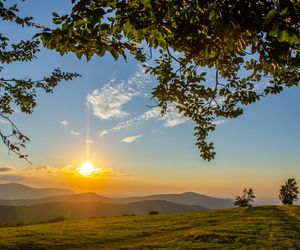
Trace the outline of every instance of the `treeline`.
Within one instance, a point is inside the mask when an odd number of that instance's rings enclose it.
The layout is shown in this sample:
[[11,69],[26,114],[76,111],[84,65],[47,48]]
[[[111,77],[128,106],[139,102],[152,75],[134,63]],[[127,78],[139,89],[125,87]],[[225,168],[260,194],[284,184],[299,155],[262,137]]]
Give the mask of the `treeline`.
[[[298,196],[299,192],[297,183],[295,179],[296,178],[290,178],[284,183],[286,184],[282,185],[279,191],[279,198],[281,201],[283,205],[293,205],[294,201],[298,200]],[[236,206],[243,207],[252,207],[251,203],[253,203],[254,202],[255,196],[254,192],[252,188],[247,189],[246,187],[243,191],[242,195],[236,197],[234,205]]]

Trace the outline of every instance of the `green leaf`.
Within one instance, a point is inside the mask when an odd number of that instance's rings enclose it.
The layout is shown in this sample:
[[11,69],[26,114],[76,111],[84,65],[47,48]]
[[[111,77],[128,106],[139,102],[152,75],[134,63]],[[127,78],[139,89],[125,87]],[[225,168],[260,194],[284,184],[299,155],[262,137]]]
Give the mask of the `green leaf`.
[[53,23],[56,24],[57,24],[57,25],[62,23],[62,19],[60,18],[53,18]]
[[264,21],[264,24],[268,24],[276,17],[278,13],[277,10],[274,9],[270,11],[269,12],[266,17]]
[[211,21],[215,21],[217,16],[216,12],[213,10],[212,10],[209,15],[209,20]]
[[119,53],[117,51],[113,50],[110,51],[110,52],[112,56],[113,56],[115,60],[117,60],[119,56]]
[[142,4],[147,7],[151,7],[151,0],[141,0]]
[[287,30],[284,30],[278,33],[278,41],[281,42],[288,41],[289,37],[289,34]]
[[270,29],[269,35],[272,36],[277,36],[278,34],[279,29],[281,25],[282,24],[278,21],[274,23],[271,30]]
[[56,12],[52,12],[52,15],[55,17],[59,17],[59,16]]
[[281,11],[280,14],[281,15],[283,16],[288,14],[289,12],[288,7],[287,7]]
[[75,23],[75,27],[77,27],[81,26],[86,23],[86,21],[82,19],[80,19]]

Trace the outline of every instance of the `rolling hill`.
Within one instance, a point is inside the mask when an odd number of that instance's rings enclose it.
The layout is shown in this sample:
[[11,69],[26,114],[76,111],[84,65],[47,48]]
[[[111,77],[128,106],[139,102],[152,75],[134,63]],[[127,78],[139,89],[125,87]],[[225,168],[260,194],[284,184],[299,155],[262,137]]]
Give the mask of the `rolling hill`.
[[138,197],[132,197],[121,199],[125,202],[132,202],[146,200],[164,200],[175,203],[189,205],[198,205],[203,206],[210,209],[217,209],[230,208],[234,207],[234,201],[231,199],[216,198],[192,192],[184,192],[186,193],[176,194],[162,194],[146,196]]
[[7,184],[0,184],[0,199],[10,200],[19,199],[36,199],[44,197],[59,195],[64,195],[71,194],[74,192],[66,189],[52,188],[35,188],[27,186],[17,183],[9,183]]
[[44,222],[58,218],[78,219],[107,216],[119,216],[127,214],[143,215],[147,214],[151,211],[157,211],[160,213],[171,213],[186,212],[207,210],[207,208],[201,206],[177,204],[161,200],[154,200],[152,201],[143,201],[124,204],[113,204],[94,201],[80,202],[57,202],[38,204],[27,206],[0,206],[0,225],[6,225],[35,223]]
[[231,199],[217,198],[192,192],[188,192],[177,194],[161,194],[137,197],[117,198],[110,198],[94,193],[73,193],[69,190],[48,188],[49,189],[40,189],[28,187],[17,183],[11,183],[9,184],[0,184],[0,205],[15,206],[19,206],[30,205],[54,202],[79,202],[94,201],[108,203],[114,203],[122,204],[150,200],[164,200],[173,203],[188,205],[196,205],[205,207],[211,209],[215,209],[232,208],[234,201]]
[[97,193],[92,193],[87,193],[72,194],[64,195],[58,195],[47,197],[36,199],[24,199],[4,200],[0,200],[0,206],[21,206],[39,204],[55,202],[90,202],[94,201],[106,203],[121,203],[123,202],[117,199],[110,198],[96,194]]
[[73,193],[69,190],[63,189],[48,188],[44,189],[34,188],[16,183],[11,183],[7,184],[0,184],[0,225],[11,224],[23,224],[44,222],[61,217],[72,219],[80,219],[105,216],[118,216],[126,214],[144,215],[153,210],[163,213],[175,213],[182,212],[201,211],[209,209],[216,209],[229,208],[233,206],[233,200],[228,199],[216,198],[200,194],[189,192],[178,194],[161,194],[137,197],[117,198],[110,198],[94,193]]
[[24,249],[28,250],[39,249],[109,249],[231,249],[300,249],[300,206],[266,206],[268,207],[239,208],[188,213],[148,216],[129,216],[65,221],[57,223],[32,225],[17,227],[0,227],[0,249]]

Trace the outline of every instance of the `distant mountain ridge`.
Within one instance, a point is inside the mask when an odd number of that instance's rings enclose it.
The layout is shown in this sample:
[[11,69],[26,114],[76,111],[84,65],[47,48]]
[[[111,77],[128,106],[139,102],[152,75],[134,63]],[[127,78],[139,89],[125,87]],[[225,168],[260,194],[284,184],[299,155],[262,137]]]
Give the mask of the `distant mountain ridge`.
[[123,202],[117,199],[110,198],[96,194],[96,193],[89,192],[87,193],[70,194],[64,195],[58,195],[46,197],[35,199],[20,199],[10,200],[0,199],[0,206],[25,206],[39,204],[55,202],[96,202],[111,203],[113,204],[118,203],[123,203]]
[[143,201],[124,204],[118,204],[104,203],[95,201],[83,202],[57,202],[38,204],[27,206],[0,206],[0,225],[23,224],[45,222],[58,218],[77,219],[89,218],[105,216],[117,216],[134,214],[135,215],[145,215],[152,211],[157,211],[160,213],[172,213],[200,211],[208,210],[201,206],[193,206],[173,203],[162,200],[155,200],[153,201]]
[[159,200],[164,200],[173,203],[187,205],[195,205],[205,207],[211,209],[220,209],[233,207],[234,201],[231,199],[217,198],[192,192],[188,192],[176,194],[161,194],[144,196],[120,198],[110,198],[94,193],[75,193],[69,190],[64,189],[50,188],[42,189],[30,187],[16,183],[11,183],[7,184],[0,184],[0,205],[15,206],[19,206],[30,205],[54,202],[99,202],[115,204],[121,204],[144,201]]
[[145,196],[137,197],[133,197],[123,198],[122,200],[126,202],[131,202],[145,200],[163,200],[175,203],[189,205],[199,205],[212,209],[217,209],[230,208],[234,207],[234,201],[231,199],[218,198],[212,197],[205,195],[192,192],[184,192],[186,193],[174,194],[162,194]]
[[161,194],[137,197],[117,198],[110,198],[94,193],[75,193],[71,190],[55,188],[36,188],[30,187],[16,183],[10,183],[8,184],[0,184],[0,224],[20,224],[44,222],[55,219],[59,217],[64,217],[70,219],[78,219],[103,216],[118,216],[126,214],[131,214],[142,215],[147,214],[151,211],[157,211],[160,213],[176,213],[183,212],[202,211],[210,209],[232,208],[234,201],[230,199],[216,198],[192,192],[188,192],[177,194]]
[[19,199],[36,199],[57,195],[66,195],[74,193],[73,191],[65,189],[55,188],[35,188],[24,185],[17,183],[9,183],[7,184],[0,184],[0,199],[10,200]]
[[234,201],[230,199],[217,198],[211,197],[205,195],[189,192],[185,193],[177,194],[164,194],[145,196],[138,197],[116,198],[110,198],[94,193],[82,193],[76,194],[58,195],[47,197],[35,199],[16,199],[12,200],[0,199],[0,205],[13,206],[19,206],[39,204],[45,203],[56,202],[87,202],[94,201],[115,204],[122,204],[135,202],[157,200],[164,200],[173,203],[181,204],[186,205],[193,205],[202,206],[211,209],[215,209],[232,208]]

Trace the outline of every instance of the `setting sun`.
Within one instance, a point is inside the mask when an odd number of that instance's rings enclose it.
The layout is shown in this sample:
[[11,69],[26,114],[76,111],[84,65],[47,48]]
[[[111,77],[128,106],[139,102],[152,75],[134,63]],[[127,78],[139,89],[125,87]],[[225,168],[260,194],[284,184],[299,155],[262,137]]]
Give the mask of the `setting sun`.
[[85,176],[87,176],[91,174],[96,170],[94,166],[89,162],[85,162],[78,170],[79,173]]

